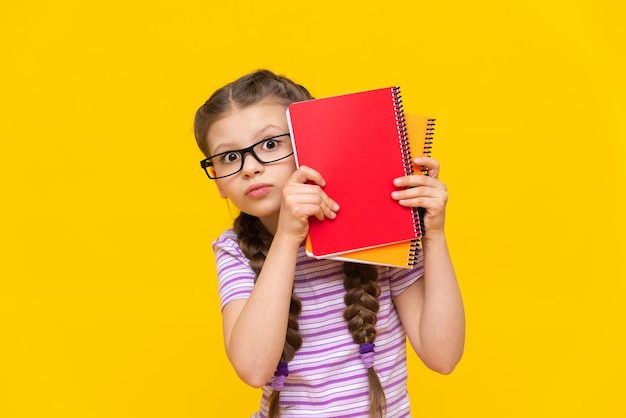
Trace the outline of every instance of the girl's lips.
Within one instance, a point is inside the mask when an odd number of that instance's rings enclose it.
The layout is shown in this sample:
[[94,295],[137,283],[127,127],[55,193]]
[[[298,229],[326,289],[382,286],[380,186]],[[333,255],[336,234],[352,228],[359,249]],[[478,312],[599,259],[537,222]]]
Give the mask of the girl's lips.
[[258,184],[250,186],[245,193],[247,197],[257,198],[261,197],[265,195],[270,192],[271,185],[267,184]]

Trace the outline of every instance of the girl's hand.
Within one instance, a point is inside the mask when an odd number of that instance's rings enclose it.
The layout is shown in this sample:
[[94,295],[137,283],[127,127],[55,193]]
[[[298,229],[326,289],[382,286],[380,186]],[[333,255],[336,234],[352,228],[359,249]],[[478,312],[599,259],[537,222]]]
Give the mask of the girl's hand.
[[406,189],[392,192],[392,198],[398,201],[402,206],[413,207],[421,207],[425,209],[424,223],[425,229],[425,238],[429,238],[444,233],[445,211],[448,195],[446,186],[438,180],[438,176],[440,168],[439,162],[429,157],[418,157],[413,161],[419,171],[420,166],[428,168],[428,176],[419,174],[410,175],[394,179],[394,185],[397,187],[409,187]]
[[292,175],[283,189],[281,206],[277,231],[285,232],[295,237],[301,242],[306,238],[309,229],[308,218],[312,216],[321,221],[327,218],[334,219],[340,206],[322,190],[326,183],[318,171],[306,166],[301,166]]

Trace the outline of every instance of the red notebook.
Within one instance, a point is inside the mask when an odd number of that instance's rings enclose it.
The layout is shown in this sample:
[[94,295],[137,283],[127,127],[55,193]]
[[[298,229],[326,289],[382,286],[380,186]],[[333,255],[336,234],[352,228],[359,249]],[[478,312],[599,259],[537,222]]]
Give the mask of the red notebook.
[[419,217],[416,210],[400,206],[390,195],[396,189],[392,179],[411,173],[410,154],[406,131],[406,126],[399,87],[390,87],[344,95],[293,103],[286,111],[297,164],[309,166],[319,171],[326,181],[325,192],[341,206],[336,218],[320,221],[311,217],[309,235],[313,255],[320,257],[334,255],[421,238]]
[[[407,268],[411,268],[420,263],[421,259],[418,250],[422,244],[420,239],[411,240],[367,249],[359,250],[342,254],[319,257],[315,255],[312,249],[310,237],[308,237],[306,244],[306,253],[311,257],[377,265]],[[432,148],[435,120],[433,119],[413,114],[405,114],[408,141],[412,158],[422,155],[430,156]],[[420,170],[422,174],[427,175],[427,171],[414,166],[414,170]]]

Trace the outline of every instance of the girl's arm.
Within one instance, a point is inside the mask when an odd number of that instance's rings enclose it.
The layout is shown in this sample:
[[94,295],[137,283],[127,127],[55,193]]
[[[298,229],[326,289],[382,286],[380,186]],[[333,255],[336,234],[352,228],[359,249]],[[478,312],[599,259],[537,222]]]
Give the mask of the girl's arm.
[[415,175],[396,179],[395,186],[412,188],[396,192],[392,195],[402,206],[423,207],[426,211],[424,220],[426,233],[422,239],[424,255],[424,276],[393,300],[396,306],[410,342],[415,352],[429,368],[443,374],[451,373],[462,356],[465,337],[465,319],[462,298],[448,250],[444,229],[447,192],[445,185],[438,180],[439,163],[431,158],[423,157],[415,159],[415,164],[429,168],[429,176]]
[[316,171],[306,167],[301,167],[292,176],[284,188],[280,214],[276,225],[265,225],[274,234],[274,238],[259,276],[248,299],[236,300],[226,305],[222,311],[223,321],[223,332],[226,351],[231,363],[241,379],[252,387],[260,387],[267,383],[274,372],[280,359],[284,347],[298,248],[308,234],[308,216],[314,216],[321,220],[327,217],[334,218],[338,207],[321,189],[325,182]]

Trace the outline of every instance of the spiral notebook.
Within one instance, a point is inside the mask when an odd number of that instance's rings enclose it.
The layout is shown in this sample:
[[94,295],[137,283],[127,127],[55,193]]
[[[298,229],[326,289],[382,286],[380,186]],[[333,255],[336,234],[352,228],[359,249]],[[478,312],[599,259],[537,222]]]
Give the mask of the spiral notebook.
[[[318,257],[313,252],[310,237],[306,240],[306,251],[308,255],[312,257],[378,265],[407,268],[411,268],[421,261],[418,252],[421,245],[421,239],[411,240],[347,253],[337,256]],[[413,114],[405,114],[407,136],[412,158],[422,155],[430,156],[434,131],[435,119],[428,118]],[[427,169],[421,167],[422,174],[428,175]],[[420,225],[422,232],[424,232],[421,214],[420,215]]]
[[297,164],[309,166],[319,171],[326,180],[325,191],[342,206],[337,219],[320,221],[314,218],[310,219],[310,253],[317,257],[337,256],[396,243],[415,247],[415,241],[421,237],[421,228],[417,210],[402,207],[390,197],[392,191],[396,189],[391,181],[395,178],[412,173],[411,152],[400,92],[398,86],[294,103],[289,106],[287,113]]

